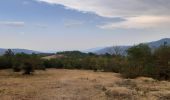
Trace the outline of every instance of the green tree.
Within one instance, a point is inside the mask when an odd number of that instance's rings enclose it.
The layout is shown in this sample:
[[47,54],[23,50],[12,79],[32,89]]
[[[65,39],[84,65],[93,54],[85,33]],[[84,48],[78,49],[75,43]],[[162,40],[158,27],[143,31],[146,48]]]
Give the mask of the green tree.
[[22,74],[28,74],[28,75],[32,73],[33,71],[34,73],[34,69],[40,69],[44,70],[45,69],[42,59],[40,59],[40,57],[38,55],[34,54],[30,55],[22,53],[18,54],[16,54],[15,59],[15,64],[14,65],[16,66],[13,67],[14,71],[18,71],[22,70],[25,72]]
[[150,76],[152,75],[154,71],[152,70],[154,69],[153,64],[153,59],[151,50],[148,45],[144,44],[140,44],[135,46],[134,46],[128,49],[127,52],[128,63],[130,63],[125,67],[123,67],[122,71],[124,75],[128,77],[133,78],[140,76]]
[[141,44],[134,46],[128,49],[127,52],[128,56],[127,54],[128,60],[135,66],[139,66],[137,67],[141,66],[145,66],[149,65],[152,61],[150,60],[152,60],[152,56],[151,49],[148,45],[144,44]]
[[7,67],[10,68],[13,66],[13,62],[14,54],[11,49],[9,49],[5,52],[4,57],[6,59],[7,63]]
[[14,55],[14,54],[11,49],[9,49],[6,51],[5,52],[4,56],[9,57],[13,57]]
[[161,46],[157,49],[155,50],[154,54],[157,64],[161,66],[169,66],[170,58],[170,46],[162,45],[164,46]]
[[9,62],[7,61],[5,57],[1,56],[0,57],[0,69],[4,69],[9,68]]
[[170,79],[170,46],[166,45],[165,46],[165,42],[164,45],[160,46],[159,48],[155,50],[154,54],[156,65],[157,70],[156,71],[156,76],[161,79],[167,79],[165,80]]

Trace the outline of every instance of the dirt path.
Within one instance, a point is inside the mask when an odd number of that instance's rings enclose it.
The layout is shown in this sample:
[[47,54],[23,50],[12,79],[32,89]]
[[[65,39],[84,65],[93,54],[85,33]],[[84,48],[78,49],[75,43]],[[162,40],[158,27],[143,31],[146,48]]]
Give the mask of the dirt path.
[[77,70],[49,69],[46,71],[38,71],[32,76],[23,76],[6,70],[0,71],[0,100],[170,100],[170,82],[166,82],[164,81],[160,82],[149,78],[140,78],[131,80],[129,79],[123,79],[119,74],[88,71]]

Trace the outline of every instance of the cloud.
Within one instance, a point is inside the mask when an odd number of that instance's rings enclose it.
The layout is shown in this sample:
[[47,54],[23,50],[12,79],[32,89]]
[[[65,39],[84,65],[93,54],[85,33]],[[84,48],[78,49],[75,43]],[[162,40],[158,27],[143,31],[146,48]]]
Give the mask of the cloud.
[[52,4],[59,4],[64,6],[68,9],[73,9],[85,12],[92,12],[100,16],[107,17],[115,17],[119,16],[120,17],[125,16],[129,16],[129,17],[133,16],[146,15],[170,15],[169,8],[170,10],[170,1],[168,0],[104,0],[106,1],[100,0],[37,0],[39,1],[46,2]]
[[25,22],[19,21],[0,21],[0,26],[4,26],[17,27],[21,27],[25,26]]
[[33,23],[34,24],[24,22],[22,21],[0,21],[0,27],[5,27],[3,26],[8,27],[32,27],[41,28],[44,29],[49,27],[45,24]]
[[114,23],[110,22],[112,23],[108,23],[103,25],[97,26],[103,29],[139,29],[154,28],[165,28],[170,25],[170,16],[139,16],[137,17],[130,17],[125,19],[127,20],[120,22]]
[[101,16],[107,18],[112,18],[119,17],[125,19],[125,21],[119,23],[115,23],[113,22],[106,25],[102,25],[101,28],[115,29],[116,28],[140,28],[159,27],[160,25],[164,25],[168,23],[169,26],[170,24],[168,18],[170,18],[170,11],[169,13],[170,5],[170,0],[104,0],[106,1],[102,0],[38,0],[36,1],[44,2],[52,4],[57,4],[65,6],[66,9],[73,9],[78,11],[87,12],[93,13],[99,16]]

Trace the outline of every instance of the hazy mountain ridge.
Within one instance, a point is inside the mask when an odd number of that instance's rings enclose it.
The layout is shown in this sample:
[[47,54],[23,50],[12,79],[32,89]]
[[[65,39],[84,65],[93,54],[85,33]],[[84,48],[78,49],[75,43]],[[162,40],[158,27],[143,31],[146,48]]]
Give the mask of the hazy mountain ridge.
[[[92,52],[98,54],[104,54],[108,53],[111,54],[115,52],[115,47],[120,48],[122,53],[126,51],[128,48],[133,47],[131,46],[114,46],[110,47],[106,47],[104,48],[105,47],[101,48],[103,47],[94,48],[83,51],[84,52],[89,53],[87,52]],[[145,43],[149,45],[149,47],[151,47],[153,49],[158,48],[156,47],[160,47],[159,46],[164,44],[164,42],[167,42],[167,45],[170,45],[170,38],[165,38],[157,41],[147,42]],[[15,54],[19,53],[23,53],[22,52],[27,54],[31,54],[33,53],[40,54],[45,52],[43,52],[37,51],[25,49],[11,49]],[[3,55],[7,49],[0,48],[0,55]]]
[[[128,48],[133,47],[131,46],[111,46],[113,47],[108,47],[96,50],[97,51],[92,51],[93,53],[100,54],[107,54],[105,53],[113,54],[115,51],[115,47],[120,48],[122,53],[124,52],[125,53]],[[151,49],[153,49],[157,48],[162,45],[165,43],[163,42],[167,42],[167,45],[170,45],[170,38],[165,38],[157,41],[147,42],[144,44],[148,44]]]
[[170,45],[170,38],[165,38],[160,40],[147,43],[151,48],[156,48],[162,45],[164,45],[164,42],[167,42],[167,45]]
[[[43,52],[41,52],[32,50],[24,49],[11,49],[15,54],[20,53],[32,54],[33,53],[38,54]],[[0,55],[3,55],[4,54],[6,50],[9,50],[7,49],[0,48]]]

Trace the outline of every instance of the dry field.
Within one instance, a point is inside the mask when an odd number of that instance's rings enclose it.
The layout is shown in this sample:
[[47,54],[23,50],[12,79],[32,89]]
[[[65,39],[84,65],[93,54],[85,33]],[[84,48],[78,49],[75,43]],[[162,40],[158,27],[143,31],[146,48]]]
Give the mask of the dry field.
[[75,70],[53,69],[49,69],[46,71],[36,71],[35,75],[27,76],[23,76],[17,73],[15,73],[9,70],[1,70],[0,73],[0,100],[170,100],[170,82],[162,81],[157,81],[150,78],[146,78],[142,77],[135,79],[123,79],[120,74],[112,73],[108,73],[98,72],[79,70]]

